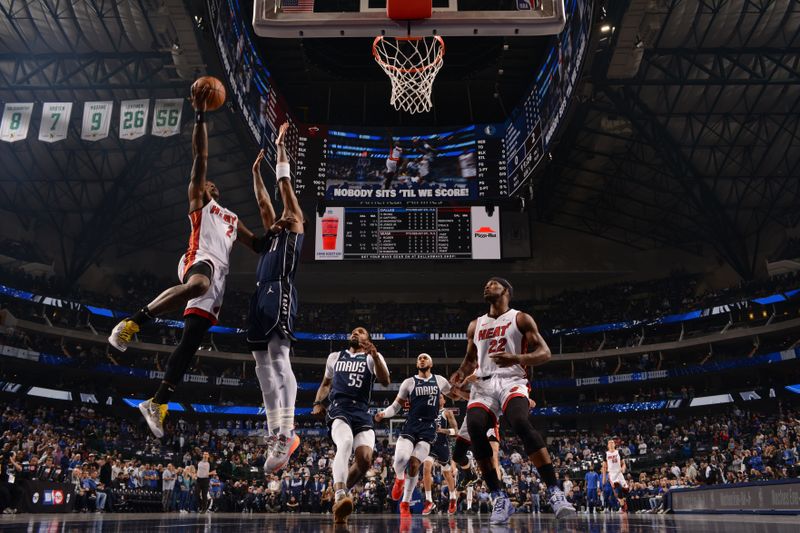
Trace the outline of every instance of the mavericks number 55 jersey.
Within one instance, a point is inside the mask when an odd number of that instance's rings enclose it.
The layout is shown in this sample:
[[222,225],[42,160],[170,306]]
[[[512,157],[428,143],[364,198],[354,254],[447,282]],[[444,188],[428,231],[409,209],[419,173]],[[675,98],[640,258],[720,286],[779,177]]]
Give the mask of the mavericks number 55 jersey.
[[[339,352],[330,353],[326,364],[325,377],[332,379],[332,385],[329,397],[331,404],[337,404],[348,403],[360,408],[366,409],[371,400],[371,394],[375,378],[374,359],[364,352],[353,353],[348,350],[343,350]],[[378,354],[382,361],[382,355]]]
[[516,377],[527,378],[527,373],[524,367],[517,365],[509,367],[498,367],[490,357],[492,354],[499,353],[524,354],[527,348],[524,337],[517,325],[518,310],[510,309],[497,318],[493,318],[486,314],[477,319],[473,340],[478,352],[477,361],[478,366],[476,372],[479,378],[494,376],[501,377]]

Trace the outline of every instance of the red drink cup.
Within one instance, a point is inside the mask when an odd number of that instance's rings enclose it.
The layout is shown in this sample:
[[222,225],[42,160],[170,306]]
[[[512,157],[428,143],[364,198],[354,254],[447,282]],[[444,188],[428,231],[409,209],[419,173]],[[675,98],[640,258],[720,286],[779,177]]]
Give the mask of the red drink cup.
[[338,229],[339,221],[338,217],[332,216],[325,216],[321,222],[322,234],[323,250],[335,250],[338,233]]

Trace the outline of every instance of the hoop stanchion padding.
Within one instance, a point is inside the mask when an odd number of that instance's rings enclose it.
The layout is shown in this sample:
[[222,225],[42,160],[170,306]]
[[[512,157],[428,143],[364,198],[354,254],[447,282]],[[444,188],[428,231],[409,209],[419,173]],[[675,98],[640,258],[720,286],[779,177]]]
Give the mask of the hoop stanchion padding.
[[387,17],[396,20],[418,20],[430,18],[432,15],[432,0],[387,0]]
[[405,111],[412,114],[429,111],[432,106],[431,93],[435,78],[442,66],[445,49],[444,40],[439,35],[426,37],[376,37],[373,43],[373,55],[376,61],[390,78],[392,87],[390,103],[395,109]]

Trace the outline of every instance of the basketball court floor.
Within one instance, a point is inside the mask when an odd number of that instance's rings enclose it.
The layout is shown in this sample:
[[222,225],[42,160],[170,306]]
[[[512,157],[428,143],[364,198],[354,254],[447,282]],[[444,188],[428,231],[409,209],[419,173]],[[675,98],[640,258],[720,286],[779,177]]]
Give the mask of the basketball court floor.
[[224,513],[207,515],[178,515],[174,514],[126,514],[12,515],[0,516],[0,531],[24,531],[28,533],[105,532],[201,532],[205,533],[220,532],[290,532],[294,533],[347,532],[393,533],[398,531],[410,533],[448,533],[559,532],[628,533],[652,532],[731,533],[752,532],[767,533],[800,531],[800,519],[796,516],[730,515],[612,515],[580,516],[574,519],[557,523],[551,515],[514,515],[507,526],[490,526],[488,517],[468,516],[451,517],[436,515],[427,517],[417,516],[402,524],[397,515],[354,515],[346,527],[334,526],[330,515],[281,515]]

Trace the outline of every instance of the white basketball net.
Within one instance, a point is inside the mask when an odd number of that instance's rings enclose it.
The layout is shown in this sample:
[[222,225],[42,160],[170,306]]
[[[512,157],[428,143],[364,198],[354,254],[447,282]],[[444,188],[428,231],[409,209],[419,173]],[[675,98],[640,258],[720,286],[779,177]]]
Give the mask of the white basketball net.
[[376,61],[390,78],[392,87],[390,103],[395,109],[405,111],[411,114],[430,111],[432,105],[431,98],[432,88],[435,78],[442,66],[445,48],[443,39],[439,36],[398,38],[377,36],[373,44],[373,55]]

